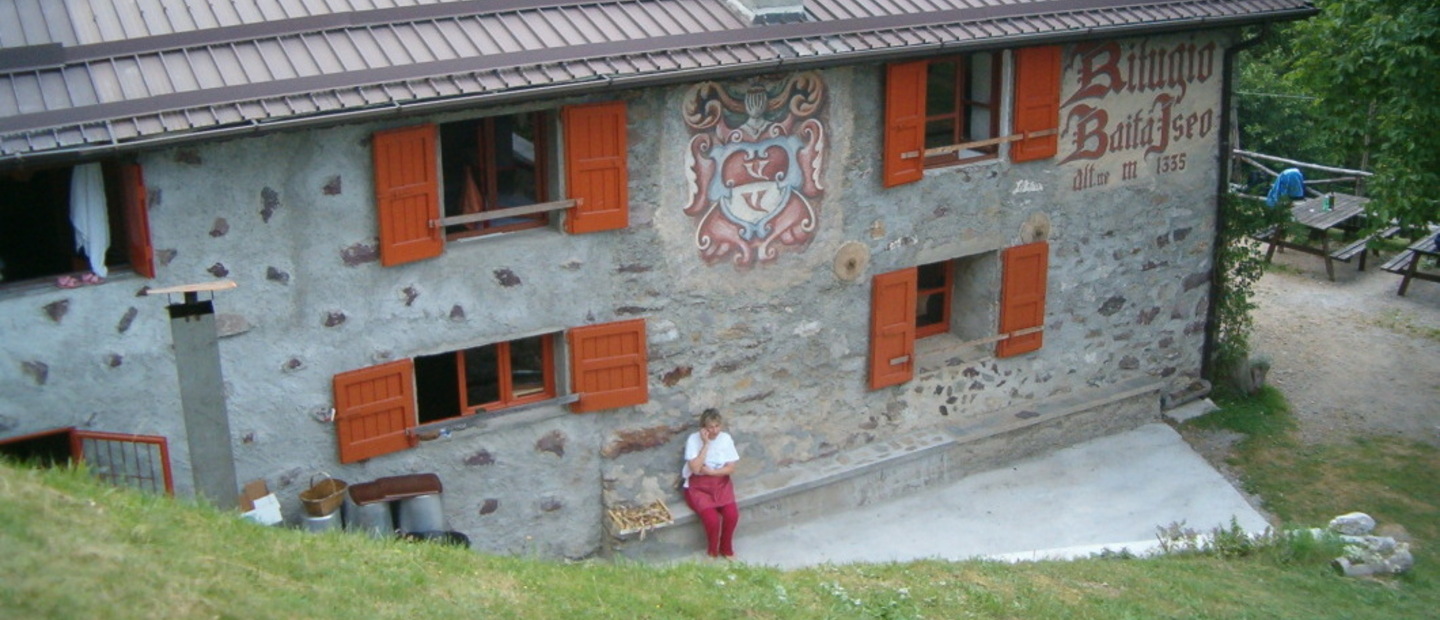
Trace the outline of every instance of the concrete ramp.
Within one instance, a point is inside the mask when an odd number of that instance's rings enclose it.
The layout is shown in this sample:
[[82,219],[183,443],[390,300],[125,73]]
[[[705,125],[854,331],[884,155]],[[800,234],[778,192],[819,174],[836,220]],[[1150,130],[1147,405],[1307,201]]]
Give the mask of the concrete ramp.
[[736,544],[740,561],[786,568],[859,562],[892,562],[926,558],[1019,560],[1082,557],[1107,549],[1145,553],[1155,546],[1157,528],[1181,521],[1198,532],[1229,525],[1233,517],[1246,532],[1260,533],[1269,525],[1264,517],[1166,423],[1150,423],[1129,431],[1106,436],[909,495],[757,531],[747,531],[743,513]]

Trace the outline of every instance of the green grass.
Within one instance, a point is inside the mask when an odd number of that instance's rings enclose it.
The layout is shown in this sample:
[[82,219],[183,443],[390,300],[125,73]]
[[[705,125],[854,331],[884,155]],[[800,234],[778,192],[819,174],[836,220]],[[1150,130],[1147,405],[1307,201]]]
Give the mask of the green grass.
[[1224,410],[1195,422],[1247,433],[1233,460],[1251,490],[1264,496],[1268,508],[1289,523],[1309,527],[1351,510],[1367,511],[1383,524],[1403,526],[1414,539],[1417,569],[1396,579],[1345,579],[1328,567],[1335,548],[1310,540],[1238,553],[1177,555],[1150,559],[1100,558],[1071,562],[1023,563],[921,561],[895,564],[836,566],[790,571],[736,564],[689,563],[661,566],[591,561],[577,563],[490,556],[438,545],[372,539],[337,532],[321,535],[258,526],[208,507],[101,486],[75,470],[31,470],[0,463],[0,617],[29,618],[540,618],[1377,618],[1430,617],[1440,601],[1432,544],[1440,538],[1440,457],[1432,447],[1388,439],[1369,439],[1338,446],[1305,447],[1290,436],[1293,425],[1280,394],[1268,389],[1257,398],[1226,400]]
[[1404,335],[1422,338],[1440,342],[1440,328],[1429,327],[1416,324],[1414,315],[1401,310],[1394,309],[1383,312],[1378,318],[1371,321],[1376,326]]

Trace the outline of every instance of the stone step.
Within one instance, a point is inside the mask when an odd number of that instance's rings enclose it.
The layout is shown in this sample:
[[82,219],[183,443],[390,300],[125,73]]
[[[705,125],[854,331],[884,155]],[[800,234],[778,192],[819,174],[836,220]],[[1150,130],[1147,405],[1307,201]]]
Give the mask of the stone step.
[[[862,506],[905,495],[1082,441],[1131,429],[1160,419],[1160,398],[1164,383],[1143,378],[1078,395],[979,416],[964,423],[880,441],[827,457],[736,480],[737,502],[741,511],[741,529],[758,532],[827,512]],[[611,554],[647,562],[666,561],[694,557],[706,544],[696,516],[682,501],[667,501],[674,522],[642,533],[611,534]]]

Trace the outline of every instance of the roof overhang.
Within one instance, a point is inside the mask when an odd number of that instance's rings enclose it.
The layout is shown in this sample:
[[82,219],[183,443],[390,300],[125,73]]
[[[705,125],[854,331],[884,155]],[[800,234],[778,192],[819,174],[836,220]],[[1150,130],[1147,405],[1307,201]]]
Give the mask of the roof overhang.
[[[616,90],[774,72],[886,61],[945,53],[1220,28],[1305,18],[1318,10],[1301,0],[1076,0],[988,1],[977,7],[955,0],[953,10],[913,12],[878,10],[862,17],[828,19],[839,0],[808,0],[806,21],[754,26],[726,10],[697,16],[694,6],[703,0],[655,0],[580,4],[533,0],[477,12],[496,3],[464,1],[332,16],[318,16],[59,48],[0,50],[0,78],[23,100],[25,88],[34,88],[33,104],[0,104],[0,168],[105,156],[128,151],[272,132]],[[687,10],[694,23],[668,24],[663,34],[647,35],[647,27],[624,28],[619,19],[639,20],[670,5]],[[600,40],[577,19],[605,20],[630,36]],[[120,81],[88,102],[68,80],[87,80],[91,88],[107,79]],[[348,40],[360,62],[333,53],[333,67],[325,67],[321,44],[336,48]],[[466,53],[464,40],[479,50],[481,34],[494,35],[492,53]],[[69,106],[52,94],[59,82],[71,96]],[[214,69],[210,76],[176,64],[182,61]],[[265,71],[246,69],[246,60],[265,63]],[[277,57],[290,64],[290,69],[272,67]],[[365,37],[377,52],[366,58]],[[138,83],[123,83],[126,76],[139,76]],[[533,40],[525,41],[520,28],[527,28]],[[220,64],[233,57],[235,67]]]

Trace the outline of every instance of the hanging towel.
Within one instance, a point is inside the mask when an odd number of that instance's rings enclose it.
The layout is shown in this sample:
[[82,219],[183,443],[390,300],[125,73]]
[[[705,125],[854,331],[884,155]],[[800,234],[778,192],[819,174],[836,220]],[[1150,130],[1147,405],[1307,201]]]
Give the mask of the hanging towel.
[[1267,205],[1271,207],[1276,206],[1282,197],[1288,197],[1292,199],[1304,198],[1305,192],[1303,175],[1297,168],[1289,168],[1281,172],[1275,180],[1267,196]]
[[92,271],[102,279],[108,276],[104,258],[110,244],[110,231],[102,170],[100,163],[87,163],[75,167],[72,171],[70,201],[70,220],[75,232],[76,251],[85,251]]

